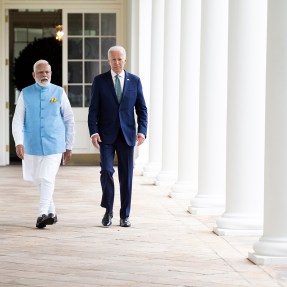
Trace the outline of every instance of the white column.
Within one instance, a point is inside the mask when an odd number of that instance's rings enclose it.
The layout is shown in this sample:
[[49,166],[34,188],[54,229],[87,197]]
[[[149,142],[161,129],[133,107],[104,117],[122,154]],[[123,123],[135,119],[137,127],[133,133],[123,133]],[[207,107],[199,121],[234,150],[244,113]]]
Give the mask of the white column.
[[191,198],[197,192],[198,170],[198,117],[199,95],[199,81],[200,49],[200,30],[201,8],[201,0],[182,0],[181,13],[181,37],[180,41],[181,45],[180,70],[179,122],[178,151],[178,175],[177,182],[173,186],[170,196],[175,197],[182,197]]
[[254,252],[249,253],[249,259],[257,264],[287,264],[287,114],[286,110],[287,104],[287,87],[286,83],[287,75],[287,1],[283,0],[277,1],[268,1],[267,54],[266,89],[266,101],[265,156],[264,218],[263,236],[253,246]]
[[164,10],[165,17],[164,44],[164,71],[163,106],[162,149],[162,168],[156,179],[156,185],[170,185],[174,183],[177,177],[178,155],[178,113],[179,91],[179,79],[180,45],[180,23],[181,1],[175,0],[165,0],[165,12]]
[[144,168],[143,175],[145,176],[156,177],[161,168],[162,154],[162,138],[163,94],[163,74],[164,28],[164,0],[154,0],[152,3],[152,34],[151,47],[150,80],[150,98],[149,119],[149,136],[148,134],[149,142],[149,162]]
[[[0,142],[0,166],[8,165],[10,161],[9,156],[9,151],[7,148],[9,145],[9,128],[10,130],[9,123],[9,108],[6,106],[9,101],[9,66],[5,64],[5,60],[9,58],[9,48],[8,50],[9,41],[8,37],[9,33],[8,28],[8,24],[5,20],[6,15],[8,18],[8,9],[6,12],[1,1],[0,6],[1,10],[0,15],[0,21],[1,25],[0,32],[0,40],[2,44],[0,50],[0,71],[1,69],[0,78],[0,109],[1,113],[0,118],[0,135],[1,133]],[[10,145],[13,144],[15,143],[10,143]]]
[[227,38],[228,28],[227,24],[228,18],[228,0],[202,0],[201,38],[200,77],[199,119],[199,157],[198,180],[198,193],[191,201],[191,205],[188,210],[193,214],[203,214],[208,213],[223,212],[225,192],[225,175],[226,171],[225,166],[226,148],[226,110],[227,88]]
[[[139,0],[139,18],[137,19],[139,22],[139,51],[138,56],[139,68],[138,75],[140,76],[143,88],[143,92],[148,109],[149,111],[150,91],[150,62],[146,59],[150,59],[151,32],[151,18],[152,4],[152,0]],[[143,174],[143,167],[147,164],[148,160],[149,149],[149,137],[148,135],[146,142],[138,148],[135,149],[135,164],[134,173],[139,174]]]
[[127,56],[128,60],[126,66],[132,73],[138,74],[139,68],[139,60],[138,62],[139,56],[139,20],[138,22],[139,16],[139,1],[141,0],[128,0],[128,6],[127,4],[128,12],[128,17],[129,17],[127,21],[128,31],[128,37]]
[[263,220],[264,163],[265,93],[266,49],[267,5],[267,0],[238,0],[229,2],[229,40],[228,63],[228,93],[227,126],[226,206],[224,214],[216,221],[217,225],[213,231],[219,235],[223,235],[235,233],[261,233]]

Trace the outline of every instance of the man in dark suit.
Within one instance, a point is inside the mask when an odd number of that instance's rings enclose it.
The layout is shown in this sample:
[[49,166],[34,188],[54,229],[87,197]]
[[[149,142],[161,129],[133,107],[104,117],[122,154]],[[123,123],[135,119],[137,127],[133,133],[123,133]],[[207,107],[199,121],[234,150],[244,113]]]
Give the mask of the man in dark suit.
[[[108,52],[108,59],[111,70],[95,77],[92,86],[92,96],[89,109],[88,122],[89,130],[93,145],[100,150],[101,166],[101,175],[102,197],[101,206],[107,209],[101,223],[105,226],[112,225],[114,197],[114,182],[113,177],[114,171],[113,164],[115,153],[117,154],[118,162],[118,171],[120,190],[120,200],[121,204],[120,213],[120,226],[129,228],[131,224],[129,218],[131,205],[132,187],[134,156],[134,147],[143,143],[145,140],[147,132],[147,109],[143,94],[140,78],[125,71],[124,68],[126,61],[126,52],[124,48],[120,46],[112,46]],[[136,127],[135,112],[137,117],[137,125]]]

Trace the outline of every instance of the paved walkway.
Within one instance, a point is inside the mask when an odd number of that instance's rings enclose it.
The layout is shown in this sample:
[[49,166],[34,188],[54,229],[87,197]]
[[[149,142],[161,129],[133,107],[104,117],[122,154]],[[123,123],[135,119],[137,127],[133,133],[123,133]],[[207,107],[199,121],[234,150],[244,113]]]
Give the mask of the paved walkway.
[[188,204],[181,200],[169,198],[166,191],[160,189],[152,184],[152,179],[135,176],[131,218],[132,228],[119,228],[118,209],[119,205],[118,192],[116,196],[113,224],[110,228],[101,227],[101,221],[104,211],[99,205],[101,194],[98,167],[68,166],[60,168],[56,184],[55,199],[59,222],[42,230],[35,228],[38,204],[38,195],[34,187],[21,179],[21,166],[16,166],[0,167],[0,287],[12,286],[75,287],[93,286],[156,287],[180,286],[201,287],[237,287],[249,286],[264,287],[287,286],[287,266],[256,266],[247,259],[247,255],[257,237],[220,237],[212,233],[216,217],[193,216],[186,211]]

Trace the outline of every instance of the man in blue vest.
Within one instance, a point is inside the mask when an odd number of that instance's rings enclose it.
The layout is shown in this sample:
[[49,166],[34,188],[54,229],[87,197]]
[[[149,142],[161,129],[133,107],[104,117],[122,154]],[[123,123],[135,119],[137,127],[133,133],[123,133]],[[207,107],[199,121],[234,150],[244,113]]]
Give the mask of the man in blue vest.
[[105,226],[110,226],[112,223],[113,213],[114,195],[115,191],[113,177],[114,171],[113,164],[115,153],[117,154],[118,164],[118,172],[120,187],[120,227],[130,227],[131,224],[129,219],[131,204],[134,155],[134,147],[143,143],[146,137],[148,120],[146,103],[145,102],[140,78],[124,70],[126,59],[126,52],[124,48],[120,46],[114,46],[109,49],[108,54],[108,59],[111,69],[107,72],[99,75],[94,78],[92,89],[92,97],[89,109],[88,124],[92,143],[95,147],[100,149],[101,167],[101,175],[102,197],[101,206],[107,209],[101,222]]
[[22,159],[23,175],[24,180],[32,181],[38,188],[40,196],[39,212],[36,223],[36,228],[43,228],[47,225],[51,225],[57,222],[57,216],[53,196],[55,180],[62,158],[64,163],[70,160],[72,153],[72,147],[74,140],[74,118],[71,106],[67,96],[62,87],[50,83],[52,74],[51,67],[46,60],[39,60],[34,64],[32,76],[35,80],[35,84],[28,86],[22,90],[18,99],[12,123],[12,131],[16,147],[16,153],[19,158]]

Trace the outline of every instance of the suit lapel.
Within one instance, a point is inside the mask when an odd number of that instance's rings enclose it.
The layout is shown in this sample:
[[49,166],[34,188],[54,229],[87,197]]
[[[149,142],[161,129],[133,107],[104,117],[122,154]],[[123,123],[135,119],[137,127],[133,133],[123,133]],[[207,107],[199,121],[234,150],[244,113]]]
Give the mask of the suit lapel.
[[128,90],[130,82],[129,73],[125,71],[125,77],[123,90],[122,97],[124,98],[126,94],[127,89]]
[[109,89],[111,94],[113,94],[113,97],[117,104],[118,102],[114,86],[114,83],[112,78],[111,71],[108,71],[106,74],[105,78],[108,89]]

